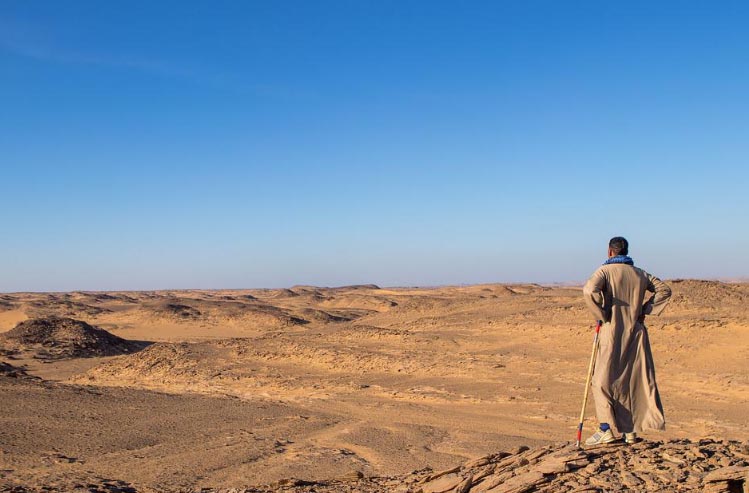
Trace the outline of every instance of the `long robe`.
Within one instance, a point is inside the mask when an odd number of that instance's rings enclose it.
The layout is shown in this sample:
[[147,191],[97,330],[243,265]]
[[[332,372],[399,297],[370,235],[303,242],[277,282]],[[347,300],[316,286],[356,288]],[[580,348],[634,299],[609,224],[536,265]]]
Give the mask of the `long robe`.
[[[599,333],[599,347],[591,388],[595,403],[597,417],[600,423],[607,423],[621,433],[638,432],[648,429],[665,430],[665,419],[656,381],[653,359],[646,327],[637,320],[641,314],[658,315],[663,311],[671,295],[671,289],[664,282],[641,269],[625,264],[607,264],[598,268],[587,282],[583,291],[586,304],[597,319],[605,322]],[[646,301],[646,291],[655,293]]]

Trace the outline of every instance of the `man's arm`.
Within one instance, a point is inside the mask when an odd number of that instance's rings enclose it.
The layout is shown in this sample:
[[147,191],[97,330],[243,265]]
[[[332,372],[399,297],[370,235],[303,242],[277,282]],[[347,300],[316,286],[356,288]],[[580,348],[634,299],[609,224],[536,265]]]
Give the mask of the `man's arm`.
[[605,275],[602,269],[599,268],[586,283],[583,289],[583,295],[586,305],[594,316],[597,321],[606,321],[605,313],[603,308],[604,298],[603,289],[605,285]]
[[656,277],[646,272],[648,279],[648,283],[647,290],[654,293],[652,297],[643,305],[642,315],[658,315],[663,312],[670,299],[672,292],[668,285]]

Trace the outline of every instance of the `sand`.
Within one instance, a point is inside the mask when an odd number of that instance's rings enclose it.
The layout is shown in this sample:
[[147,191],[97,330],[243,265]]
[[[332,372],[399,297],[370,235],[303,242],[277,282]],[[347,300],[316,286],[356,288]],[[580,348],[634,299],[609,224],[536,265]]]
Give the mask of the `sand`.
[[[78,486],[106,491],[170,491],[239,489],[319,491],[416,491],[425,487],[429,471],[449,470],[481,457],[530,447],[529,453],[567,454],[564,443],[574,438],[591,344],[593,322],[583,306],[580,288],[530,285],[488,285],[430,288],[381,288],[367,285],[338,288],[299,286],[281,290],[31,293],[0,294],[0,331],[6,332],[23,320],[57,316],[79,320],[133,343],[133,350],[116,357],[74,352],[49,358],[0,334],[0,361],[13,367],[0,373],[0,490],[35,491],[47,486],[66,492]],[[647,452],[665,447],[699,447],[699,440],[710,439],[732,453],[683,484],[685,492],[709,486],[703,476],[728,465],[741,468],[749,420],[749,288],[748,284],[673,280],[674,299],[663,316],[647,319],[668,430],[642,435],[645,440],[626,460],[647,460]],[[551,476],[523,492],[555,485],[556,491],[571,491]],[[578,473],[569,471],[564,482],[582,484]],[[586,456],[582,470],[603,459]],[[586,432],[595,426],[590,404]]]

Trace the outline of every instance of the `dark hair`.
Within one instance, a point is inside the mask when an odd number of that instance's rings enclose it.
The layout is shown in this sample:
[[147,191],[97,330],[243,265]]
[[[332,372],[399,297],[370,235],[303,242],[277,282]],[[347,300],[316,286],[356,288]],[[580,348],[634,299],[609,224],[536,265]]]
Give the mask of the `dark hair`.
[[613,238],[609,242],[609,247],[615,255],[628,255],[628,241],[623,237],[618,236]]

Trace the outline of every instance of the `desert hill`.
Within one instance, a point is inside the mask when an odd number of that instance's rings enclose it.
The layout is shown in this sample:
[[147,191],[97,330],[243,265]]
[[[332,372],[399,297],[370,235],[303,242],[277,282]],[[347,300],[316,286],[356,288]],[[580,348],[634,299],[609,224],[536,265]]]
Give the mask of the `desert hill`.
[[142,344],[120,338],[104,330],[90,325],[84,321],[52,316],[48,317],[31,319],[21,322],[12,329],[0,335],[0,344],[6,354],[16,352],[31,354],[36,358],[48,359],[77,358],[99,356],[109,356],[130,353],[142,348]]

